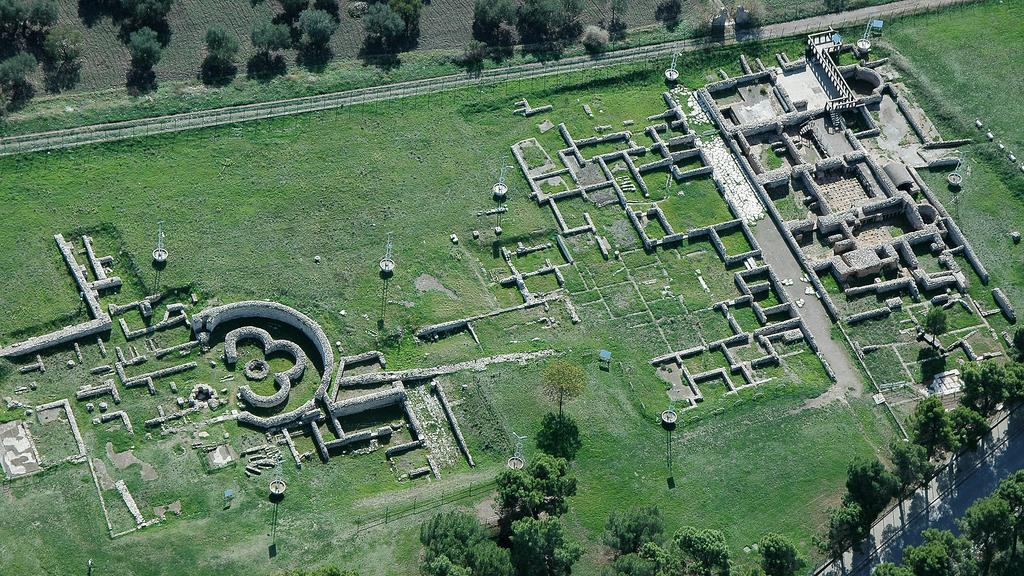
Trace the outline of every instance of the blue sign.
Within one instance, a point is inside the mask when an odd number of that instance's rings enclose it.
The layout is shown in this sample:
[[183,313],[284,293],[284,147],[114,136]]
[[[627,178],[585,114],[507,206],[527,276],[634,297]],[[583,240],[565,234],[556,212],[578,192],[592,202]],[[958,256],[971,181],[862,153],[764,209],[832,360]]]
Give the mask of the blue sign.
[[884,23],[883,20],[877,19],[871,21],[870,26],[874,29],[882,29]]

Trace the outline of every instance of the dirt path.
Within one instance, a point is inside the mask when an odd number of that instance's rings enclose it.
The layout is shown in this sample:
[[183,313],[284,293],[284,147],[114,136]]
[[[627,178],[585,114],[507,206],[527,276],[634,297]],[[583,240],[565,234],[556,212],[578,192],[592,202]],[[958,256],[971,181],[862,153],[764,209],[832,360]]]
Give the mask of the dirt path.
[[832,322],[825,308],[815,296],[805,294],[803,290],[811,284],[799,281],[804,272],[791,252],[780,232],[770,219],[762,219],[754,229],[755,236],[762,249],[762,255],[765,261],[781,279],[793,279],[793,285],[783,287],[792,301],[803,299],[805,303],[798,311],[805,324],[816,340],[819,350],[828,362],[836,377],[836,382],[823,394],[806,402],[803,408],[816,408],[845,397],[847,388],[852,388],[858,396],[863,392],[864,388],[860,373],[853,364],[849,354],[843,345],[832,338]]
[[970,0],[903,0],[888,4],[774,24],[736,34],[728,33],[723,37],[706,37],[614,51],[596,57],[580,56],[549,63],[534,63],[489,70],[477,75],[458,74],[312,96],[221,108],[120,122],[107,123],[42,133],[36,133],[0,138],[0,156],[63,148],[208,127],[337,108],[355,104],[390,100],[451,90],[474,85],[491,84],[514,80],[552,76],[576,71],[660,58],[667,58],[674,53],[799,35],[831,26],[861,25],[869,18],[901,16],[933,10],[940,7],[970,3]]

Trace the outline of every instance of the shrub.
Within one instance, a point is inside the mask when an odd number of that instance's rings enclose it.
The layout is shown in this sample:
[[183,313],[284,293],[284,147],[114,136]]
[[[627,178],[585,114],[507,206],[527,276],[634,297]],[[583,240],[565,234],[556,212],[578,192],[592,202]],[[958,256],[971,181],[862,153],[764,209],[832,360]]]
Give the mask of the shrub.
[[607,48],[609,41],[609,32],[595,25],[588,25],[585,29],[581,38],[581,42],[587,51],[592,54],[600,53]]
[[472,27],[474,38],[488,44],[497,44],[498,30],[502,23],[511,24],[515,23],[516,10],[515,3],[511,0],[474,0],[474,17]]
[[153,68],[159,61],[162,55],[162,48],[158,39],[156,32],[148,27],[143,27],[130,34],[128,44],[131,60],[126,82],[129,88],[142,92],[154,89],[156,84],[155,74]]
[[35,69],[38,63],[31,54],[21,52],[0,62],[0,114],[4,113],[21,105],[32,97],[33,89],[27,78]]
[[285,49],[291,46],[291,38],[289,30],[287,26],[283,24],[277,24],[267,21],[262,21],[254,25],[251,36],[252,43],[260,51],[267,52]]
[[364,29],[367,35],[367,41],[373,46],[387,52],[398,50],[401,44],[401,40],[405,29],[405,25],[401,17],[387,3],[375,3],[370,6],[362,19]]
[[668,29],[673,30],[678,25],[682,10],[682,0],[660,0],[656,7],[655,18],[664,24]]
[[302,42],[305,47],[320,52],[325,51],[331,38],[338,28],[338,23],[328,12],[317,9],[306,9],[299,17],[299,28],[302,33]]
[[943,308],[934,307],[927,313],[925,320],[925,328],[928,333],[938,336],[944,334],[947,329],[947,318]]
[[614,549],[618,555],[637,553],[645,543],[656,541],[662,534],[664,529],[664,523],[660,510],[655,506],[649,506],[631,509],[627,511],[616,510],[612,512],[606,524],[603,540],[606,545]]
[[483,64],[487,54],[487,46],[484,42],[477,40],[471,40],[465,48],[460,60],[460,64],[466,68],[469,72],[480,72],[483,68]]
[[784,537],[776,533],[769,533],[762,538],[759,544],[759,550],[762,557],[761,566],[767,576],[791,576],[797,572],[802,564],[798,556],[796,548]]

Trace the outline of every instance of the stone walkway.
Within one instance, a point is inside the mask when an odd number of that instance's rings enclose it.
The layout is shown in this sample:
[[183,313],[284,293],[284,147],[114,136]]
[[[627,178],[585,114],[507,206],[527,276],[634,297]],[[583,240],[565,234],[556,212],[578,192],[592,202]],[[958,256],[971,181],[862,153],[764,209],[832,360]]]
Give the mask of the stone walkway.
[[77,146],[222,125],[337,108],[355,104],[390,100],[451,90],[474,85],[491,84],[522,79],[555,76],[582,70],[660,58],[668,58],[674,53],[800,35],[832,26],[861,25],[869,18],[901,16],[933,10],[940,7],[969,4],[971,0],[902,0],[888,4],[774,24],[722,37],[706,37],[613,51],[597,56],[582,56],[567,58],[551,63],[534,63],[488,70],[477,75],[457,74],[312,96],[212,109],[172,115],[101,124],[0,138],[0,156]]
[[793,279],[793,285],[783,287],[792,301],[804,300],[804,306],[797,309],[805,324],[816,340],[819,350],[835,374],[836,381],[825,394],[809,401],[804,407],[816,407],[844,397],[846,388],[852,388],[857,395],[863,393],[863,382],[860,374],[852,362],[849,353],[842,344],[832,339],[832,322],[827,312],[816,296],[806,294],[803,290],[811,284],[799,281],[804,272],[790,250],[780,232],[770,219],[763,219],[753,230],[756,238],[762,249],[762,257],[781,279]]

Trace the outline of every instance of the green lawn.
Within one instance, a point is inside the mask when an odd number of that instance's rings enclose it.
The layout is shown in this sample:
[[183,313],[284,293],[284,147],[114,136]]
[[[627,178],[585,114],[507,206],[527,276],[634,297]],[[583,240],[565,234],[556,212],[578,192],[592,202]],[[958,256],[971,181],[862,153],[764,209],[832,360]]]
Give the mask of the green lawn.
[[[880,453],[892,432],[882,412],[856,399],[807,411],[799,408],[830,386],[816,357],[798,345],[764,385],[732,395],[708,382],[705,402],[683,416],[671,471],[665,466],[663,433],[655,417],[670,401],[648,360],[669,350],[648,321],[611,321],[608,312],[643,316],[637,290],[625,283],[627,265],[639,278],[662,280],[640,265],[655,258],[640,251],[604,261],[593,245],[576,250],[578,281],[620,300],[579,305],[582,324],[572,325],[560,304],[475,324],[481,344],[462,336],[430,344],[414,344],[409,332],[420,326],[513,304],[519,294],[496,286],[488,275],[503,268],[488,220],[475,214],[493,206],[489,191],[514,142],[538,135],[537,120],[512,115],[508,104],[524,95],[536,104],[554,102],[556,111],[585,131],[581,102],[600,100],[611,120],[634,118],[655,104],[663,87],[660,69],[637,66],[551,80],[526,82],[127,142],[2,159],[0,203],[17,209],[17,225],[0,228],[0,343],[72,321],[81,315],[70,281],[56,255],[51,235],[89,233],[126,281],[124,291],[103,301],[124,303],[154,291],[180,286],[206,304],[256,298],[282,301],[312,316],[347,353],[384,349],[390,368],[421,366],[509,352],[551,348],[585,366],[592,380],[584,396],[567,408],[582,422],[585,446],[574,466],[581,486],[567,519],[587,551],[576,572],[595,574],[604,557],[599,532],[610,510],[627,505],[658,504],[672,529],[686,523],[723,529],[741,567],[757,560],[741,551],[769,530],[785,533],[813,556],[811,537],[821,529],[827,506],[837,503],[850,459]],[[268,561],[270,506],[266,500],[266,478],[247,480],[239,466],[208,474],[186,433],[146,438],[140,429],[134,438],[91,424],[81,402],[74,405],[91,457],[102,457],[107,440],[118,449],[135,444],[139,457],[157,467],[159,479],[145,483],[129,469],[130,485],[150,518],[153,507],[181,499],[183,515],[112,542],[108,539],[92,481],[85,465],[67,465],[12,485],[13,498],[0,498],[0,552],[14,573],[76,573],[92,557],[105,574],[268,572],[301,565],[340,564],[368,575],[413,573],[418,559],[416,519],[354,536],[357,518],[492,476],[508,457],[510,432],[534,435],[550,404],[541,397],[537,364],[458,374],[450,388],[479,468],[472,472],[462,463],[444,471],[441,483],[400,482],[381,454],[334,457],[328,465],[283,466],[290,493],[281,507],[277,557]],[[707,306],[738,295],[733,278],[706,241],[656,253],[674,295],[655,304],[693,320],[670,337],[692,337],[694,328],[716,338],[729,334],[724,317]],[[556,228],[551,213],[527,200],[527,183],[513,170],[501,244],[510,249],[549,238]],[[61,368],[70,352],[54,352],[31,400],[62,398],[95,378]],[[381,287],[375,268],[391,232],[398,269],[390,284],[384,333],[377,326]],[[602,233],[624,250],[637,237],[615,208],[588,209]],[[173,399],[163,386],[155,397],[133,389],[123,402],[136,425]],[[704,186],[677,198],[716,200],[714,211],[699,208],[686,219],[732,219],[715,191]],[[731,49],[684,70],[684,80],[696,87],[710,71],[734,62]],[[148,263],[158,220],[163,220],[170,263],[159,275]],[[229,374],[208,365],[215,348],[185,380],[217,382]],[[260,437],[235,426],[219,426],[210,435],[227,433],[240,444]],[[598,349],[614,353],[611,372],[597,369]],[[0,380],[3,394],[26,380],[3,371]],[[445,290],[416,288],[423,274],[431,275]],[[231,509],[221,509],[224,488],[238,494]],[[471,241],[473,230],[485,231],[479,242]]]

